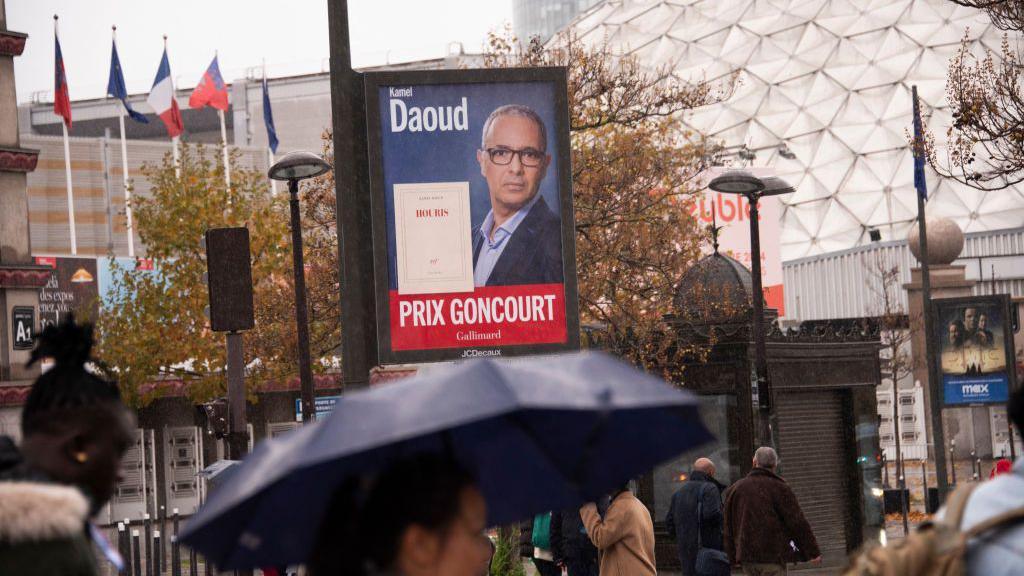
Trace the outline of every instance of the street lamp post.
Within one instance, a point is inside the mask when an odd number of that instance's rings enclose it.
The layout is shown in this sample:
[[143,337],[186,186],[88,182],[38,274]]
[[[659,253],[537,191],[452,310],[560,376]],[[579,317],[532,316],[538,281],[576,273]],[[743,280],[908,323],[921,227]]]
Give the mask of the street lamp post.
[[750,229],[752,290],[751,298],[753,319],[752,325],[755,353],[755,373],[758,390],[758,403],[761,444],[771,446],[775,445],[771,421],[771,388],[768,376],[764,324],[763,293],[761,270],[759,226],[759,200],[764,197],[789,193],[795,190],[787,183],[778,177],[759,178],[743,170],[729,170],[715,178],[709,184],[709,188],[720,193],[743,195],[748,200]]
[[299,181],[324,174],[332,168],[319,156],[308,152],[296,151],[285,155],[269,169],[268,175],[272,180],[287,181],[290,195],[290,213],[293,257],[297,333],[298,341],[300,386],[302,405],[302,419],[304,424],[312,422],[315,412],[315,404],[310,351],[302,237],[298,188]]

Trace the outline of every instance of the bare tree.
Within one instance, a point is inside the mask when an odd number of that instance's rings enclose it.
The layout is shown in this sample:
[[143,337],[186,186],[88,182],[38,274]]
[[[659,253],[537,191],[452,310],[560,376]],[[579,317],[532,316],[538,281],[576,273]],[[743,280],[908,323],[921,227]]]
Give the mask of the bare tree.
[[[1021,46],[1005,34],[998,55],[987,49],[977,54],[967,32],[964,37],[959,50],[949,63],[946,92],[954,122],[947,130],[946,158],[940,162],[934,142],[929,139],[929,157],[932,165],[940,174],[977,189],[994,190],[1010,187],[1024,180],[1024,86],[1021,82]],[[1017,37],[1024,28],[1024,0],[951,0],[956,4],[985,11],[997,27]]]
[[872,258],[866,258],[864,264],[868,271],[870,279],[868,286],[869,290],[875,297],[872,313],[877,318],[881,343],[880,356],[883,374],[887,372],[892,382],[892,417],[896,456],[896,472],[900,494],[904,534],[908,533],[907,504],[903,496],[906,488],[901,445],[899,402],[899,381],[912,374],[917,366],[913,356],[907,349],[912,337],[912,325],[900,297],[901,286],[899,265],[893,265],[881,254],[877,254]]

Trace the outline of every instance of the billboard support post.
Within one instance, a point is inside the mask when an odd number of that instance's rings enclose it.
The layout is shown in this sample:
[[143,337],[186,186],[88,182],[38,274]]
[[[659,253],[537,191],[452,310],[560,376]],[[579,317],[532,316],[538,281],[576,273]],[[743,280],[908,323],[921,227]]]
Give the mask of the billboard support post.
[[366,145],[366,126],[362,75],[352,70],[347,0],[328,0],[328,13],[334,165],[338,168],[335,174],[336,210],[339,251],[339,275],[342,339],[341,352],[344,387],[360,387],[369,384],[369,370],[377,364],[377,344],[371,226],[368,171]]
[[924,313],[923,324],[925,335],[925,350],[929,387],[929,408],[932,433],[933,454],[936,468],[936,484],[940,502],[944,501],[949,491],[942,412],[943,403],[941,377],[938,372],[938,360],[935,353],[933,308],[931,297],[930,274],[928,258],[928,246],[924,199],[923,194],[917,193],[917,199],[921,271],[922,283],[922,301]]

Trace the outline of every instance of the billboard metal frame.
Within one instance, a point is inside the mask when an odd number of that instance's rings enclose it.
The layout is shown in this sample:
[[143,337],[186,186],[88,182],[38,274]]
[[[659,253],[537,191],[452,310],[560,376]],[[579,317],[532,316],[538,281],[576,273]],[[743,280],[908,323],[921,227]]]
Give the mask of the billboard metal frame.
[[[378,356],[380,365],[446,361],[478,356],[518,356],[580,349],[580,339],[575,244],[575,227],[572,198],[571,143],[569,128],[567,70],[563,67],[374,72],[365,74],[365,99],[370,185]],[[559,198],[562,226],[561,230],[567,337],[566,343],[444,348],[392,351],[389,315],[389,277],[387,232],[382,148],[381,121],[379,110],[379,88],[398,85],[411,86],[465,84],[518,83],[548,82],[555,84],[555,101],[556,125],[553,133],[557,149]]]
[[932,320],[933,333],[925,336],[932,339],[932,349],[936,351],[932,360],[938,381],[933,384],[932,392],[940,395],[942,409],[992,405],[1005,405],[1005,400],[982,401],[967,403],[947,403],[944,378],[942,367],[942,331],[940,323],[939,308],[964,307],[971,304],[987,308],[998,308],[1003,314],[1003,343],[1006,362],[1006,371],[1009,395],[1013,393],[1017,387],[1013,341],[1013,321],[1010,294],[994,294],[932,299],[928,312]]

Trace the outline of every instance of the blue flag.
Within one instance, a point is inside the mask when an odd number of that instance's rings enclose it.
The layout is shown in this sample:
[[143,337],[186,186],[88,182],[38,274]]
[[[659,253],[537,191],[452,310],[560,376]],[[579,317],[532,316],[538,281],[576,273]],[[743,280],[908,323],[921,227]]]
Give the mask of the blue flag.
[[927,199],[927,185],[925,175],[925,151],[919,100],[916,86],[912,86],[913,114],[914,140],[913,145],[914,167],[914,181],[915,189],[922,199]]
[[107,90],[107,94],[120,100],[131,118],[136,121],[142,123],[148,123],[148,119],[142,114],[132,109],[127,102],[127,92],[116,46],[116,42],[112,42],[112,49],[110,70]]
[[269,146],[272,152],[276,153],[279,142],[276,135],[268,89],[268,85],[265,73],[264,72],[262,83],[263,113],[268,139]]

